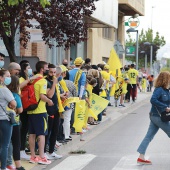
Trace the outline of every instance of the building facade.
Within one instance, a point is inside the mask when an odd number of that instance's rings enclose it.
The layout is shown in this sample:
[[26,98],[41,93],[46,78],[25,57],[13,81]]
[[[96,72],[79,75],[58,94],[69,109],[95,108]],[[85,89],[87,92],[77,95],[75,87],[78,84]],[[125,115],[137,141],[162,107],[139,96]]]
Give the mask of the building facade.
[[[119,41],[124,47],[125,43],[125,23],[124,25],[125,15],[130,17],[136,14],[143,16],[144,14],[145,5],[144,0],[102,0],[95,2],[96,9],[91,17],[85,17],[85,22],[89,25],[88,34],[88,41],[79,43],[73,47],[72,45],[68,51],[64,51],[64,47],[59,47],[61,48],[53,47],[51,50],[43,41],[41,35],[41,30],[33,29],[29,30],[31,34],[31,39],[26,50],[20,46],[19,50],[19,44],[17,40],[16,47],[17,57],[20,53],[20,56],[36,56],[40,58],[40,60],[44,60],[50,63],[57,64],[61,64],[62,60],[66,58],[69,62],[71,56],[73,60],[77,57],[87,58],[91,58],[93,64],[97,64],[103,61],[107,62],[110,54],[110,51],[114,45],[115,41]],[[5,51],[4,47],[2,42],[0,40],[0,51]],[[31,22],[36,25],[38,23],[34,20]],[[55,41],[51,40],[52,41],[55,47]],[[122,61],[123,63],[123,58]]]

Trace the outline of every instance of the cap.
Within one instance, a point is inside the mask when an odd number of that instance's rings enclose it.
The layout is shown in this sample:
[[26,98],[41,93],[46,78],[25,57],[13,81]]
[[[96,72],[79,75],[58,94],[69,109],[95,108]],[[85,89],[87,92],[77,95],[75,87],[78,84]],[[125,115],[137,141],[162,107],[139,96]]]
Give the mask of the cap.
[[64,65],[60,65],[60,67],[62,70],[62,72],[64,72],[68,70]]
[[77,57],[74,62],[75,65],[81,65],[85,62],[84,61],[81,57]]
[[105,64],[104,67],[105,70],[109,70],[110,69],[109,65]]

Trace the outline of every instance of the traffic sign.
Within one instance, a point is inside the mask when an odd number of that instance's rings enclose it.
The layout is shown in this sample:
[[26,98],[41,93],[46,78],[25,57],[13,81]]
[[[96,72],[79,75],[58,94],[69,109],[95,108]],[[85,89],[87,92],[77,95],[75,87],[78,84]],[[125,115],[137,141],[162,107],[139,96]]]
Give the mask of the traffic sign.
[[135,56],[136,47],[134,46],[126,46],[126,51],[125,49],[126,53],[126,56]]

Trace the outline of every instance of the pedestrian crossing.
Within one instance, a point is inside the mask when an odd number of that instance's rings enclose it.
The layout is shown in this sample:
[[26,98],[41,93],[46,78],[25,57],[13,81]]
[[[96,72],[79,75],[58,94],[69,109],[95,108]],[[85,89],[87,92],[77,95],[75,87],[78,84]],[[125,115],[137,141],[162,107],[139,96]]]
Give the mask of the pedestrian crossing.
[[51,169],[52,170],[81,170],[93,160],[96,156],[91,154],[84,154],[86,155],[82,155],[70,156],[68,157],[60,163]]
[[[97,156],[92,154],[87,154],[83,155],[75,155],[67,157],[67,158],[57,165],[50,170],[82,170],[88,165],[93,162],[96,157],[97,159]],[[136,161],[137,157],[137,155],[129,155],[121,158],[116,165],[109,170],[143,170],[144,166],[142,166],[138,165]],[[106,170],[107,170],[107,166],[106,165]],[[91,170],[93,170],[92,168]],[[95,168],[94,170],[96,170]]]
[[138,165],[136,161],[137,157],[137,155],[130,155],[122,157],[119,161],[114,167],[112,170],[143,170],[144,166]]

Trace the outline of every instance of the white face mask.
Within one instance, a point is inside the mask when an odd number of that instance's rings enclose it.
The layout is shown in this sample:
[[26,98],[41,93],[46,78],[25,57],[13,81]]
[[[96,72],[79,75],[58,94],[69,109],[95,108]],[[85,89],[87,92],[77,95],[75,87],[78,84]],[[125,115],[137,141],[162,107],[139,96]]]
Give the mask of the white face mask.
[[4,61],[0,61],[0,67],[1,69],[4,65]]

